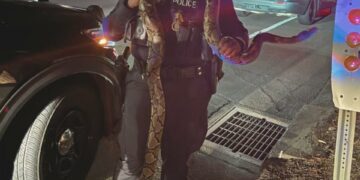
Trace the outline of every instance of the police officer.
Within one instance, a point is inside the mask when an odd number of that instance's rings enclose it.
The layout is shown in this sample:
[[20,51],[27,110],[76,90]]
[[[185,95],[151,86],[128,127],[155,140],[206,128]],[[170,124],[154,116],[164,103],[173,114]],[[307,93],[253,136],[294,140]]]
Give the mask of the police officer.
[[[207,107],[211,96],[215,91],[217,81],[222,75],[220,63],[213,55],[203,36],[203,28],[205,0],[158,0],[157,8],[165,33],[165,53],[161,73],[161,77],[164,90],[166,106],[166,116],[162,144],[161,156],[163,161],[161,177],[167,180],[185,180],[188,172],[187,161],[192,153],[199,149],[203,142],[207,131]],[[136,63],[126,77],[126,88],[123,117],[119,139],[121,150],[121,170],[114,178],[120,180],[128,180],[137,179],[141,173],[144,157],[150,118],[150,100],[145,73],[147,52],[146,39],[146,32],[142,23],[137,16],[139,0],[119,0],[115,8],[104,20],[104,30],[111,39],[118,40],[125,38],[131,40],[131,51]],[[237,18],[233,5],[232,0],[222,0],[220,8],[220,29],[224,37],[220,42],[220,52],[226,56],[231,57],[242,51],[248,42],[248,32]]]

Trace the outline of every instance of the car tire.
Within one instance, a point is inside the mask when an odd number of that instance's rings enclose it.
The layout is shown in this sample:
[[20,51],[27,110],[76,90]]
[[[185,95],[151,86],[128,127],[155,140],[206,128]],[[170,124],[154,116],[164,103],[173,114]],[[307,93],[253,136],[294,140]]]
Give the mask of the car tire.
[[242,17],[246,17],[250,15],[251,14],[253,13],[246,11],[236,11],[237,16]]
[[63,90],[48,101],[46,107],[39,113],[23,139],[18,152],[14,161],[13,180],[37,180],[42,179],[47,180],[84,179],[95,155],[101,133],[102,111],[100,104],[100,100],[96,91],[92,90],[94,87],[79,85],[74,85]]
[[317,0],[311,0],[307,9],[304,15],[298,15],[298,19],[297,17],[299,23],[305,25],[311,25],[315,23],[316,19],[317,9],[319,1]]

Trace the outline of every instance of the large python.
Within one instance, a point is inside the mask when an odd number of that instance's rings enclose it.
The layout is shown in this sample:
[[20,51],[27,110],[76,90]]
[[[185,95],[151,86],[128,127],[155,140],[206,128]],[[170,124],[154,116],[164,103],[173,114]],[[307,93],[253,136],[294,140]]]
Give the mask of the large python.
[[[155,174],[161,145],[161,141],[165,118],[165,103],[163,90],[160,77],[160,70],[164,54],[164,32],[156,7],[157,0],[140,0],[139,5],[139,13],[141,18],[145,25],[148,38],[149,54],[147,60],[147,82],[149,87],[151,102],[151,119],[143,169],[140,179],[153,179]],[[248,47],[234,58],[230,59],[220,54],[218,48],[219,42],[222,37],[219,25],[220,3],[221,0],[206,0],[206,5],[204,17],[204,33],[207,41],[213,51],[213,53],[225,61],[236,64],[247,64],[254,61],[260,53],[263,42],[280,43],[294,43],[302,41],[308,38],[317,31],[315,27],[307,31],[304,31],[293,37],[283,37],[267,33],[261,33],[255,36],[250,46]]]

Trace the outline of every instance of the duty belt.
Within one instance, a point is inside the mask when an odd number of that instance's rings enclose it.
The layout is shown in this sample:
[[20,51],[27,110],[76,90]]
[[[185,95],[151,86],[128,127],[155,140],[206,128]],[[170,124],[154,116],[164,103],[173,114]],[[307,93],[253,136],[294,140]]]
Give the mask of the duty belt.
[[161,73],[163,79],[168,80],[177,80],[181,79],[198,78],[203,77],[207,72],[206,67],[208,66],[204,65],[197,65],[199,66],[180,67],[166,67],[162,68]]

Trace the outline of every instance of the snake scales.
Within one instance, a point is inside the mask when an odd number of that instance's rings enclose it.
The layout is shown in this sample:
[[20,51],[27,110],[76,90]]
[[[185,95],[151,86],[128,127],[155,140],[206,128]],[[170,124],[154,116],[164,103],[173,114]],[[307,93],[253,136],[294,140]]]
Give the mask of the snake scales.
[[[161,145],[161,141],[165,118],[165,102],[163,90],[160,77],[160,70],[164,54],[164,33],[162,25],[157,12],[156,5],[157,0],[140,0],[139,5],[139,9],[140,17],[145,25],[148,37],[149,54],[147,61],[147,74],[148,78],[147,82],[149,86],[151,101],[151,118],[144,165],[140,179],[153,179],[156,169]],[[261,33],[255,36],[250,46],[243,50],[243,52],[234,58],[230,59],[223,56],[219,53],[218,46],[219,42],[222,37],[219,27],[220,0],[206,0],[206,5],[204,17],[204,33],[207,41],[213,51],[213,53],[225,61],[236,64],[246,64],[255,60],[260,53],[263,42],[280,43],[294,43],[302,41],[308,38],[316,32],[316,28],[301,32],[297,36],[289,37],[283,37],[267,33]]]

